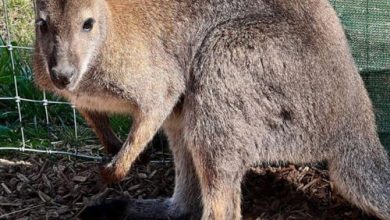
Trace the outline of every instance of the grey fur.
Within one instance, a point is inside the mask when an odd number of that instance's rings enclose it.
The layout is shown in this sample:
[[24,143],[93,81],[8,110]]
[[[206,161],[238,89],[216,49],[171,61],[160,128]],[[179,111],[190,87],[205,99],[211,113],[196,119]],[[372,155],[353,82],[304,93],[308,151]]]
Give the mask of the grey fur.
[[[76,103],[85,112],[101,112],[90,122],[103,141],[106,146],[117,146],[118,141],[106,123],[98,123],[100,117],[105,118],[104,112],[129,113],[133,115],[135,123],[123,147],[102,172],[107,181],[117,181],[124,177],[131,165],[159,128],[163,128],[168,136],[176,165],[176,184],[174,196],[165,202],[157,201],[129,202],[125,211],[142,220],[142,207],[153,208],[162,216],[172,218],[190,215],[194,218],[211,219],[240,219],[241,180],[248,168],[259,163],[270,162],[310,163],[324,160],[329,163],[331,177],[340,193],[360,208],[383,219],[390,219],[390,163],[386,152],[378,139],[371,102],[351,56],[344,33],[334,10],[326,0],[303,1],[299,0],[215,0],[153,1],[127,0],[63,1],[38,0],[38,6],[50,16],[52,28],[49,32],[50,38],[43,36],[38,29],[35,60],[36,80],[38,85],[64,96]],[[48,66],[50,57],[66,61],[63,68],[67,70],[69,65],[76,69],[74,79],[80,74],[80,65],[83,61],[82,51],[96,48],[87,71],[80,82],[70,82],[73,88],[57,89],[50,80]],[[85,8],[95,8],[101,15],[91,13],[97,21],[96,31],[90,33],[91,47],[74,43],[74,38],[84,39],[85,35],[78,34],[81,14]],[[55,46],[61,53],[51,50],[48,45]]]

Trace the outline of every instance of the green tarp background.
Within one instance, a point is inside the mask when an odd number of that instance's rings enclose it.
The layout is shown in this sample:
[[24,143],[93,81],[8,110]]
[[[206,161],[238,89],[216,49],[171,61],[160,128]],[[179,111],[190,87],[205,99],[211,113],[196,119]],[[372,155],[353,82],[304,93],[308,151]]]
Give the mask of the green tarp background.
[[337,11],[339,16],[342,20],[352,51],[353,55],[368,89],[370,96],[375,107],[375,111],[377,119],[378,130],[382,143],[390,152],[390,0],[330,0]]

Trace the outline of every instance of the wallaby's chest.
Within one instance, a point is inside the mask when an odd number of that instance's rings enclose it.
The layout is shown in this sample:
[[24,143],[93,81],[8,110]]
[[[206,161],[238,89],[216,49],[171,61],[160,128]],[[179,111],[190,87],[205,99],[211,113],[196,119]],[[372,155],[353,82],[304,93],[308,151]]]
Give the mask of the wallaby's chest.
[[70,101],[78,108],[85,109],[102,112],[120,113],[129,114],[132,108],[131,107],[130,103],[118,98],[114,98],[109,96],[97,96],[87,95],[81,94],[83,95],[75,95],[70,97]]

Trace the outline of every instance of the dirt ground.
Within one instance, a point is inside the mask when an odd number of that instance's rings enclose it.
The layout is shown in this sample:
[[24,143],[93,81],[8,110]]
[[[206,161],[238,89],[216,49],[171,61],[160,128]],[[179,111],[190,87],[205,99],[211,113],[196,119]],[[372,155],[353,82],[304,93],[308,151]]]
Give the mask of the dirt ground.
[[[101,182],[98,171],[99,163],[95,162],[78,160],[68,158],[39,155],[18,154],[17,156],[0,156],[0,198],[0,219],[15,219],[19,220],[40,219],[74,219],[90,202],[99,199],[117,197],[123,195],[128,195],[134,198],[158,198],[171,196],[174,185],[174,172],[173,165],[169,162],[165,164],[149,163],[143,165],[137,164],[123,183],[105,187]],[[310,168],[306,166],[300,167],[291,165],[284,167],[255,168],[249,172],[243,185],[243,213],[244,219],[330,219],[334,220],[343,219],[376,219],[363,214],[359,209],[355,208],[332,191],[332,185],[325,170],[319,166]]]

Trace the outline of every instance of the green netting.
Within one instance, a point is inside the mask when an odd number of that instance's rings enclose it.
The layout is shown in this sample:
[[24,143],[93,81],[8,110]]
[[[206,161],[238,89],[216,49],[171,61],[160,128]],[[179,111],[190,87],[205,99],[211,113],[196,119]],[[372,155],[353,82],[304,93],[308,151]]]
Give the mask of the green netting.
[[331,0],[339,15],[343,22],[352,51],[353,55],[358,66],[375,107],[375,111],[377,119],[378,130],[382,143],[390,150],[390,0]]

